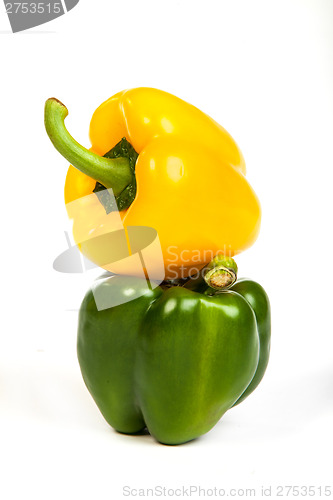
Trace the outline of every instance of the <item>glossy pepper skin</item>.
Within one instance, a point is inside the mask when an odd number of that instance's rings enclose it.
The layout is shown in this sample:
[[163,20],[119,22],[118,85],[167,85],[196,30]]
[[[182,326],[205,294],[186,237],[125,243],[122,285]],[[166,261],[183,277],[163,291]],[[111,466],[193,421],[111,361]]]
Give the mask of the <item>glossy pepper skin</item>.
[[[232,256],[241,252],[253,244],[259,232],[261,213],[259,202],[245,175],[245,163],[241,152],[235,142],[225,129],[200,110],[171,94],[152,88],[137,88],[118,93],[102,104],[94,113],[90,126],[91,151],[102,157],[125,137],[138,154],[135,171],[137,189],[135,199],[121,214],[123,226],[147,226],[156,229],[161,243],[165,270],[165,279],[185,278],[193,273],[193,266],[199,270],[220,252]],[[72,210],[73,204],[69,205],[69,216],[74,220],[73,229],[75,240],[79,243],[105,233],[106,228],[111,232],[115,226],[116,217],[114,213],[107,214],[96,196],[76,211]],[[96,185],[96,180],[104,184],[94,170],[76,164],[68,169],[65,188],[65,199],[67,204],[92,193]],[[136,274],[135,270],[121,264],[105,265],[99,255],[99,249],[90,245],[87,256],[98,265],[118,274]],[[71,162],[78,157],[68,156],[58,148],[54,139],[55,133],[48,128],[50,111],[46,111],[47,129],[53,143]],[[112,181],[106,187],[114,187]],[[127,185],[124,179],[123,188]]]
[[[252,392],[261,380],[268,362],[270,335],[270,309],[267,295],[260,285],[250,280],[240,280],[227,291],[217,294],[202,281],[193,284],[168,288],[158,287],[150,291],[144,280],[127,276],[112,276],[99,285],[99,294],[125,299],[123,304],[98,312],[92,290],[86,294],[80,310],[78,332],[78,357],[83,377],[87,387],[107,422],[119,432],[129,434],[138,432],[147,427],[150,433],[161,443],[173,445],[188,442],[209,431],[229,408],[241,401]],[[126,302],[134,291],[140,295],[136,299]]]

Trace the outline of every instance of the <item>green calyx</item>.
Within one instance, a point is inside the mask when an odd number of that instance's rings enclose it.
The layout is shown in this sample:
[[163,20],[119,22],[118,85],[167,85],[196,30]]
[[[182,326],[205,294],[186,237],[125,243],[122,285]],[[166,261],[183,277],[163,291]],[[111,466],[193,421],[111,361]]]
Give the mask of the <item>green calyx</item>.
[[[58,152],[77,169],[97,181],[97,183],[94,191],[99,193],[99,198],[108,213],[114,210],[123,210],[129,207],[134,199],[136,192],[136,184],[134,172],[135,164],[138,155],[127,141],[123,139],[110,151],[102,157],[88,150],[75,141],[66,129],[64,121],[68,114],[67,108],[58,100],[54,98],[49,98],[45,104],[45,125],[46,131],[51,141]],[[113,199],[107,189],[111,189],[116,200],[117,206],[112,205]],[[104,191],[104,195],[100,194]]]
[[236,262],[230,257],[227,257],[223,255],[218,255],[204,268],[203,275],[205,280],[208,286],[209,286],[215,290],[220,291],[227,290],[236,282],[238,269]]
[[99,182],[97,182],[94,190],[100,202],[103,206],[107,214],[113,211],[121,211],[126,209],[133,203],[136,193],[136,188],[135,167],[138,154],[127,140],[124,137],[117,145],[104,155],[104,157],[113,159],[120,158],[127,158],[132,174],[132,182],[117,196],[111,196],[108,190]]

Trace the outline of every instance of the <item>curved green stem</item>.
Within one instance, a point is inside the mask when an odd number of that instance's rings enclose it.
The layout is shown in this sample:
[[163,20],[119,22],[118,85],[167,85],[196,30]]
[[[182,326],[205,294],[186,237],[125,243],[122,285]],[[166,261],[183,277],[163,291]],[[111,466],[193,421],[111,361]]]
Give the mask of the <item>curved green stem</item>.
[[108,158],[102,157],[88,150],[75,141],[66,129],[64,121],[68,113],[67,108],[58,100],[54,98],[49,98],[45,104],[45,128],[50,139],[57,151],[76,168],[85,174],[94,179],[107,188],[112,188],[113,192],[115,196],[119,195],[133,180],[133,175],[127,158]]
[[207,284],[212,288],[220,291],[225,290],[229,288],[234,284],[237,279],[237,274],[238,268],[236,263],[231,257],[227,257],[223,255],[217,255],[204,269],[204,278]]

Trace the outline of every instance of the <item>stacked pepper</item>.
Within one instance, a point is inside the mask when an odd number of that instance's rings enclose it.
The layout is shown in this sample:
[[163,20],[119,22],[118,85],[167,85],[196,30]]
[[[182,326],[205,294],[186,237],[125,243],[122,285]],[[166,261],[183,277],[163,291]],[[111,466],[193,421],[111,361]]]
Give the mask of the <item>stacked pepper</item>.
[[[45,108],[45,123],[48,134],[55,147],[70,163],[65,186],[65,199],[73,225],[74,237],[83,253],[91,260],[111,274],[86,294],[80,310],[78,334],[78,356],[84,380],[104,417],[117,431],[135,434],[145,428],[162,444],[181,444],[208,432],[227,410],[247,397],[261,381],[267,365],[270,341],[270,310],[267,296],[261,285],[249,280],[237,280],[237,267],[232,257],[252,245],[258,235],[260,223],[260,207],[257,197],[246,179],[244,159],[237,145],[228,133],[207,115],[178,98],[156,89],[140,88],[118,93],[100,106],[93,115],[90,127],[91,150],[85,149],[70,136],[64,124],[68,109],[56,99],[48,99]],[[155,249],[149,256],[149,288],[145,277],[140,277],[131,259],[115,262],[112,245],[102,245],[99,236],[118,229],[119,215],[124,229],[139,226],[151,227],[157,231],[162,252],[163,275]],[[117,306],[100,309],[96,303],[96,293],[104,297],[117,296]]]

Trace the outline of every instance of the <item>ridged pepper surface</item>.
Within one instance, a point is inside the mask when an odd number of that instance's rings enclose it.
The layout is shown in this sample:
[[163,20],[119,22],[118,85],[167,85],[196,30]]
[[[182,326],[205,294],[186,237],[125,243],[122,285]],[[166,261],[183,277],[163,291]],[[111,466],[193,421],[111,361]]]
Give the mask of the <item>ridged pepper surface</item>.
[[[65,188],[65,197],[70,217],[74,220],[73,229],[75,239],[88,258],[105,269],[120,274],[137,274],[128,262],[106,264],[107,249],[100,247],[98,236],[114,230],[117,224],[117,216],[114,211],[119,208],[123,226],[146,226],[156,229],[161,245],[166,279],[184,278],[205,265],[219,252],[231,256],[238,254],[253,244],[259,232],[261,214],[259,202],[245,175],[245,164],[241,151],[226,130],[199,109],[168,93],[150,88],[137,88],[118,93],[102,104],[94,113],[90,126],[91,151],[87,150],[74,141],[65,128],[64,120],[68,113],[66,107],[55,99],[48,99],[45,110],[45,122],[47,131],[54,145],[63,156],[72,163],[68,171]],[[112,188],[118,206],[103,205],[97,195],[76,204],[71,203],[104,188]],[[151,277],[160,278],[160,272],[156,265],[156,271],[151,269]],[[110,262],[114,260],[110,243]],[[151,254],[150,259],[153,264],[154,258]]]
[[[152,290],[148,289],[145,280],[127,276],[112,276],[103,280],[93,293],[91,289],[84,298],[80,311],[78,333],[78,357],[83,377],[87,387],[107,422],[118,431],[124,433],[136,433],[147,427],[150,433],[160,442],[166,444],[181,444],[208,432],[219,420],[227,410],[244,399],[256,388],[263,376],[268,362],[270,343],[270,307],[266,293],[260,285],[250,280],[240,280],[227,291],[217,293],[202,280],[190,281],[183,286],[164,287],[159,286]],[[102,310],[97,310],[94,294],[98,294],[99,300],[124,300],[120,305]],[[131,296],[138,297],[128,301]]]

